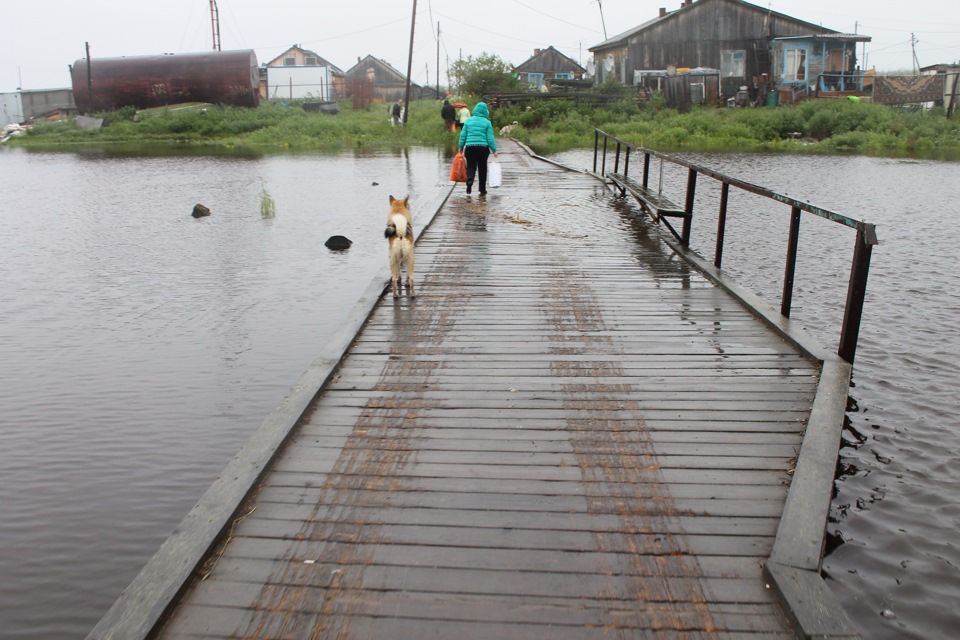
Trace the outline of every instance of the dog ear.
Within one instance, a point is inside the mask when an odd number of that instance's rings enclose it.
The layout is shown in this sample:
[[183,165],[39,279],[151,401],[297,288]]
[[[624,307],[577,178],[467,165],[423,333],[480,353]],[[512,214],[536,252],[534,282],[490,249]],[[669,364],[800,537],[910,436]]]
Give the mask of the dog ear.
[[395,200],[395,198],[391,195],[390,194],[389,199],[390,205],[391,203],[392,205]]
[[408,205],[410,196],[408,195],[403,201],[404,205],[406,206]]

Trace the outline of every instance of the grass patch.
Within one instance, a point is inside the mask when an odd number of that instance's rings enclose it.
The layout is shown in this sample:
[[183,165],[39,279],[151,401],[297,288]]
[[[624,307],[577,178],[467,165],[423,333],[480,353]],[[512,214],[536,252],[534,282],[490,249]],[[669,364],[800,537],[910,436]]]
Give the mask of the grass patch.
[[[811,100],[792,106],[733,109],[697,107],[683,113],[667,108],[659,96],[642,104],[629,97],[602,105],[563,100],[542,100],[492,111],[494,130],[516,121],[520,124],[510,135],[544,153],[593,146],[595,127],[635,144],[656,149],[702,151],[710,150],[862,153],[876,155],[960,155],[960,117],[946,118],[942,108],[925,111],[838,100]],[[78,145],[159,144],[197,149],[250,149],[256,152],[455,145],[458,134],[444,129],[438,101],[413,101],[406,126],[392,127],[386,105],[377,103],[356,112],[348,101],[341,104],[337,115],[304,111],[298,101],[283,105],[266,102],[256,109],[219,106],[187,109],[157,109],[139,113],[129,108],[96,116],[106,119],[101,130],[81,130],[68,121],[36,124],[28,134],[7,143],[16,146],[63,148]]]

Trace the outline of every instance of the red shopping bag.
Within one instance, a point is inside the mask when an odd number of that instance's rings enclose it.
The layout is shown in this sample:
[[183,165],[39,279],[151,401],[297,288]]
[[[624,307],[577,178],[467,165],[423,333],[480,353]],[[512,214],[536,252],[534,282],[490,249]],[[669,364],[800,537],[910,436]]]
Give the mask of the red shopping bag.
[[449,180],[451,181],[456,182],[466,182],[467,176],[466,162],[462,152],[458,152],[454,158]]

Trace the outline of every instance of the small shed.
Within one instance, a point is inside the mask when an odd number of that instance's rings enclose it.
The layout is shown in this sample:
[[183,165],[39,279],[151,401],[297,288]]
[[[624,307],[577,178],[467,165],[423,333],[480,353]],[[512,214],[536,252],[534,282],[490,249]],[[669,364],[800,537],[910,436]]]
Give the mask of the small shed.
[[549,86],[551,80],[582,80],[587,70],[575,61],[551,46],[545,49],[535,49],[533,56],[515,68],[521,83],[532,90],[539,90],[545,85]]
[[664,70],[634,70],[634,84],[647,93],[660,92],[669,107],[684,109],[694,104],[716,105],[720,100],[720,70],[705,68],[683,69],[671,68]]
[[934,104],[945,107],[947,111],[947,117],[950,117],[960,102],[960,65],[956,64],[948,64],[942,63],[920,68],[921,75],[927,76],[932,75],[943,75],[943,96],[942,101],[935,101]]
[[[324,100],[335,100],[346,95],[344,71],[315,52],[304,48],[296,44],[263,65],[260,77],[261,82],[260,91],[262,98],[289,97],[296,92],[296,97],[306,97],[305,93]],[[279,88],[281,84],[286,84],[286,95],[283,95]],[[299,90],[290,88],[297,84],[304,84],[303,88]],[[326,69],[322,74],[317,72],[318,69]]]
[[[345,72],[346,91],[347,97],[353,98],[355,103],[366,104],[370,102],[394,102],[405,97],[407,84],[406,76],[395,69],[384,60],[369,55],[364,58],[358,58],[358,63]],[[419,97],[421,90],[419,85],[411,83],[411,93],[413,97]]]
[[0,127],[10,124],[20,124],[32,120],[63,115],[71,116],[77,113],[72,90],[68,88],[25,90],[0,94]]

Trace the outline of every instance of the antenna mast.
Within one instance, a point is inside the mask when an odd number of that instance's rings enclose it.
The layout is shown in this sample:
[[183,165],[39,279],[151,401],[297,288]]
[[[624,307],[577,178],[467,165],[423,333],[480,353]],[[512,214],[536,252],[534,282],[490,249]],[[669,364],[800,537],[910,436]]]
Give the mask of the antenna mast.
[[597,0],[604,34],[604,39],[607,40],[607,33],[605,25],[605,22],[602,10],[602,0]]
[[213,45],[213,50],[217,51],[221,50],[220,32],[219,21],[219,12],[216,0],[210,0],[211,21]]

